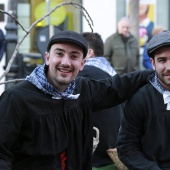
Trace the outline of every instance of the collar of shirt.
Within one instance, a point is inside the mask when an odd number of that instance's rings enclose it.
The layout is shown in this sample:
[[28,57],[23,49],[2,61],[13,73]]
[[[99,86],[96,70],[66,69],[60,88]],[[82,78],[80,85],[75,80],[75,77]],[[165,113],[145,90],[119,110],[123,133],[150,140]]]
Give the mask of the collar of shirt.
[[96,67],[102,70],[107,73],[111,76],[115,76],[113,75],[117,74],[115,70],[111,67],[110,63],[105,59],[107,58],[101,57],[96,57],[92,58],[87,59],[86,63],[84,64],[87,65],[88,65]]
[[79,94],[74,95],[73,93],[75,88],[75,79],[74,81],[70,83],[69,87],[63,92],[59,92],[56,88],[49,83],[46,77],[45,73],[44,69],[45,71],[45,64],[42,66],[40,66],[36,67],[30,75],[26,77],[26,80],[30,81],[33,84],[38,88],[44,92],[44,93],[49,94],[53,96],[52,98],[55,99],[77,99],[79,96]]
[[164,104],[167,104],[167,108],[165,109],[170,110],[170,91],[167,90],[163,87],[162,86],[159,82],[158,79],[158,77],[155,71],[154,73],[152,73],[150,82],[163,96]]

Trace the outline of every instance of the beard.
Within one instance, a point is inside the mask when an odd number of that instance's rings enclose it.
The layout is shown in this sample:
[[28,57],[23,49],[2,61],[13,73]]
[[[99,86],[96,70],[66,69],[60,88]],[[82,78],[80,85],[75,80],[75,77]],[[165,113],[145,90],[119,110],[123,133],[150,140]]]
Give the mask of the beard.
[[[161,75],[156,72],[157,74],[159,83],[166,89],[168,90],[170,89],[170,78],[169,80],[165,78],[164,77],[165,74]],[[167,89],[167,88],[168,88],[169,89]]]

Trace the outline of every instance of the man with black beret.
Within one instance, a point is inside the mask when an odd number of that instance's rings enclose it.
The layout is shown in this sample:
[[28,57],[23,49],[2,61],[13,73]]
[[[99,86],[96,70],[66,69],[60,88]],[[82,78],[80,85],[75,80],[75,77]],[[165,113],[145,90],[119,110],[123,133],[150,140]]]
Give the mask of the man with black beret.
[[91,170],[92,166],[91,164],[92,154],[93,138],[92,134],[93,130],[92,125],[92,112],[117,105],[125,101],[139,88],[146,83],[151,71],[139,71],[120,76],[116,75],[108,79],[99,81],[81,77],[77,77],[78,72],[83,69],[88,48],[86,40],[79,33],[71,31],[61,31],[56,34],[50,39],[45,56],[45,64],[34,69],[32,73],[26,77],[26,79],[7,90],[1,95],[0,100],[0,170]]
[[169,133],[170,127],[170,31],[164,31],[152,37],[148,44],[147,49],[148,54],[151,60],[152,66],[155,71],[152,75],[149,83],[144,86],[140,89],[131,97],[126,104],[125,108],[125,112],[122,121],[117,144],[117,148],[119,157],[124,164],[131,170],[170,170],[170,149],[169,145],[170,137]]
[[[92,117],[93,125],[94,127],[98,128],[100,141],[98,145],[93,154],[92,161],[92,170],[117,170],[116,164],[114,164],[112,160],[108,155],[107,151],[108,149],[112,149],[116,147],[117,136],[119,131],[120,125],[120,121],[123,114],[124,103],[110,108],[98,111],[92,113]],[[89,32],[85,32],[81,34],[83,35],[83,37],[87,40],[88,44],[88,52],[86,58],[86,62],[82,71],[80,71],[78,75],[81,76],[98,80],[109,78],[117,74],[116,72],[110,64],[104,56],[103,58],[104,50],[104,44],[100,35],[101,34]],[[93,136],[96,137],[96,131]]]

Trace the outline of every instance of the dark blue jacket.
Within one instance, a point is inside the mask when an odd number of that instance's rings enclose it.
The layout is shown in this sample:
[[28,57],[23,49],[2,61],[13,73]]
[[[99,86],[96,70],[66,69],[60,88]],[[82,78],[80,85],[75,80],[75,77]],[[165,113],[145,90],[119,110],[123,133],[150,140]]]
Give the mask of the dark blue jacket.
[[5,38],[2,30],[0,28],[0,62],[2,58],[4,53],[5,47]]
[[146,43],[143,48],[143,66],[147,69],[152,69],[152,65],[150,61],[150,58],[147,53],[147,43]]

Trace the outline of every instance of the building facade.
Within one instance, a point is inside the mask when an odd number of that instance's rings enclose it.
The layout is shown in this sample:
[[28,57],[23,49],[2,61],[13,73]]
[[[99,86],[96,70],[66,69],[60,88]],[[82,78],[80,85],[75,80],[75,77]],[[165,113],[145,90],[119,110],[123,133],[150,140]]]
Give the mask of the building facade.
[[[52,34],[60,30],[73,30],[81,33],[82,32],[92,31],[100,33],[104,42],[108,36],[109,36],[116,31],[116,25],[120,18],[124,16],[128,16],[128,6],[129,0],[107,0],[103,1],[97,0],[74,0],[74,2],[78,4],[82,4],[85,10],[83,10],[83,15],[78,6],[68,5],[61,6],[61,7],[56,9],[56,11],[34,26],[34,28],[30,30],[30,29],[34,22],[35,22],[46,14],[52,9],[58,5],[64,3],[64,0],[0,0],[0,9],[4,10],[15,16],[20,23],[23,27],[17,24],[16,27],[16,31],[12,33],[17,35],[17,39],[16,43],[21,41],[24,36],[26,36],[20,46],[19,45],[18,56],[22,57],[22,61],[17,62],[24,65],[23,68],[26,64],[24,63],[33,63],[37,62],[42,65],[43,61],[43,54],[46,49],[46,45],[48,41]],[[154,10],[152,13],[152,17],[154,17],[154,21],[155,25],[162,25],[165,29],[170,30],[170,22],[169,18],[170,14],[170,0],[139,0],[141,1],[145,1],[153,3]],[[16,22],[13,20],[9,20],[9,16],[2,13],[0,13],[0,28],[5,32],[3,33],[8,34],[6,26],[9,22]],[[1,61],[0,66],[1,72],[3,71],[2,67],[7,64],[5,60],[6,59],[9,60],[10,56],[5,56],[5,59]],[[89,19],[88,14],[91,18],[91,21],[88,22]],[[30,32],[28,36],[26,31]],[[19,72],[21,77],[24,73],[21,76],[21,71]],[[1,84],[0,89],[3,89]],[[24,70],[22,67],[22,73]],[[26,30],[25,32],[23,28]]]

